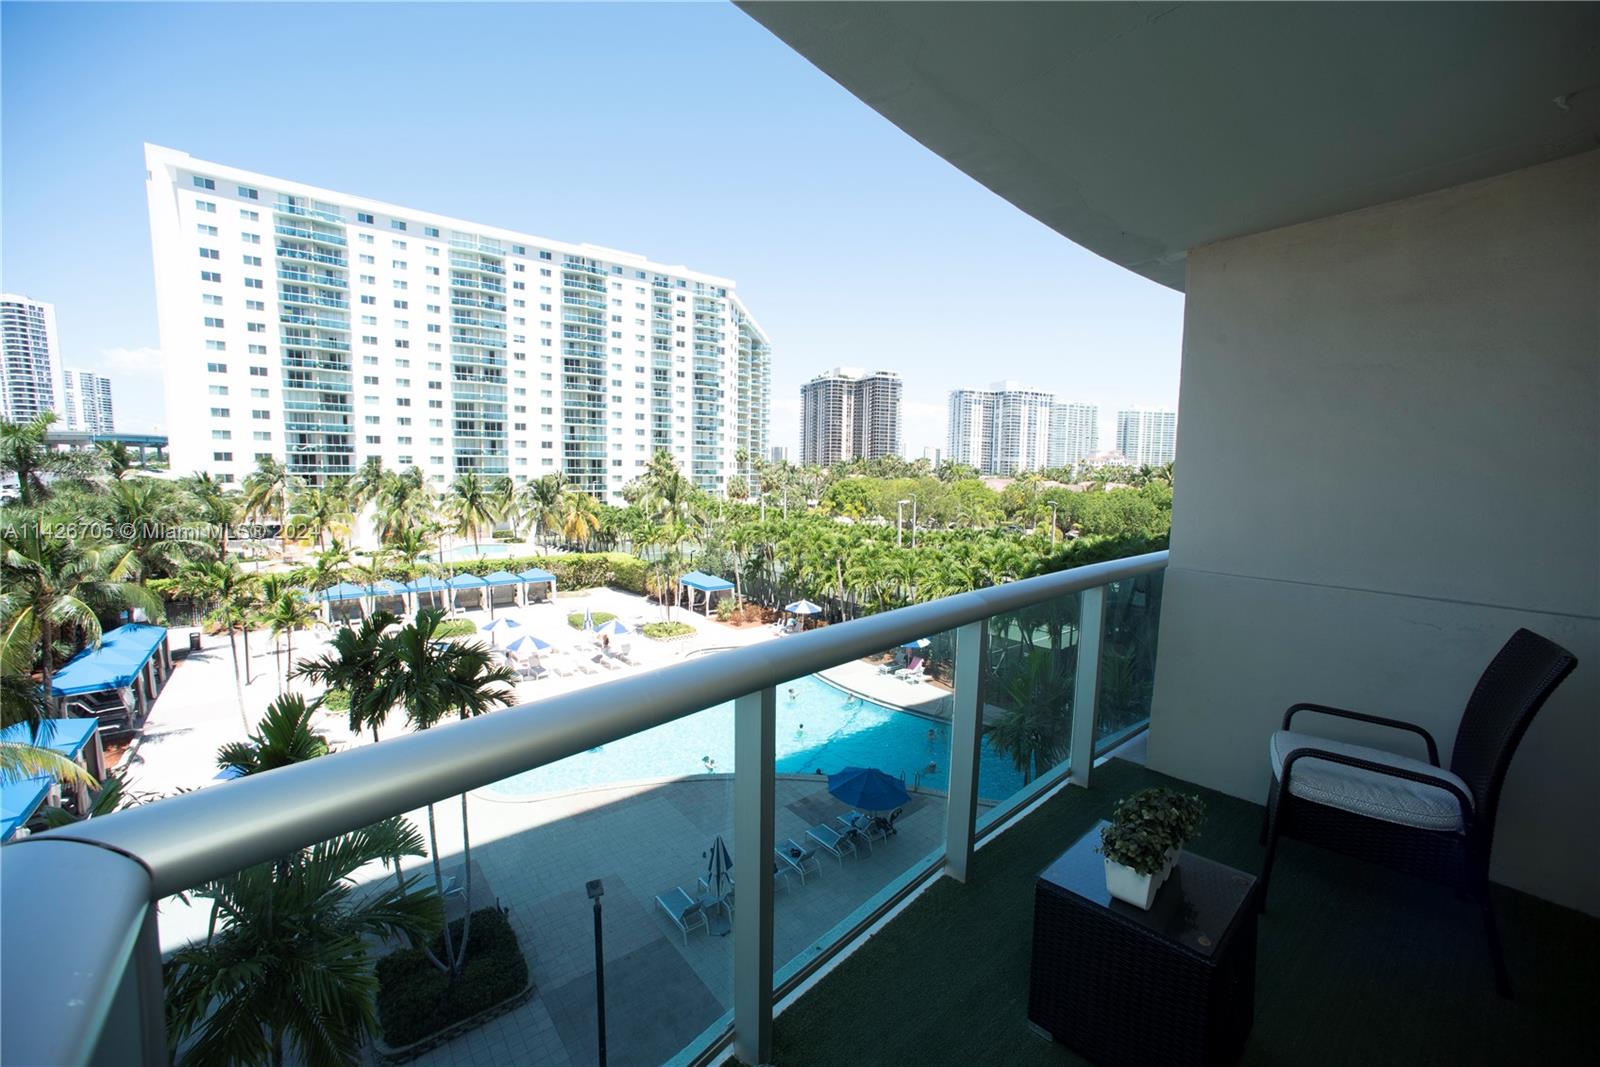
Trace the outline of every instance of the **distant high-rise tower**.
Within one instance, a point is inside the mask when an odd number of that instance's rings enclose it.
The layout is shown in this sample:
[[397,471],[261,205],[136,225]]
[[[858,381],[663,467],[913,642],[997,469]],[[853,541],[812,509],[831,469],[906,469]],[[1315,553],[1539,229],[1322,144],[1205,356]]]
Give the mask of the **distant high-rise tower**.
[[3,351],[0,355],[0,417],[13,422],[27,422],[45,412],[63,415],[60,349],[53,304],[18,295],[0,295],[0,334],[3,338]]
[[1057,402],[1051,409],[1050,437],[1048,466],[1054,468],[1072,467],[1099,450],[1099,413],[1097,405]]
[[1177,417],[1176,412],[1153,410],[1124,410],[1117,413],[1117,448],[1126,458],[1129,463],[1138,466],[1160,466],[1174,461]]
[[783,446],[775,445],[770,448],[769,460],[773,463],[786,463],[789,459],[790,450],[788,446]]
[[63,372],[63,392],[66,429],[97,434],[109,434],[114,432],[114,419],[110,379],[89,370],[67,368]]
[[1026,470],[1039,470],[1048,464],[1051,433],[1051,411],[1055,401],[1052,394],[1009,381],[996,383],[986,390],[952,390],[949,400],[948,459],[972,466],[986,474],[1007,475]]
[[850,459],[874,459],[901,454],[901,406],[902,380],[892,371],[877,371],[869,374],[859,369],[841,367],[825,372],[802,386],[801,463],[824,466]]

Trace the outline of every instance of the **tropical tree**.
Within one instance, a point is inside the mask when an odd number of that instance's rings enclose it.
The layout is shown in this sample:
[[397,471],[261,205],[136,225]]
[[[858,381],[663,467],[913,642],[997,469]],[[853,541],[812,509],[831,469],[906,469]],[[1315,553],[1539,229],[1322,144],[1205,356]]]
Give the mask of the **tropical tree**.
[[25,507],[36,505],[48,495],[47,477],[79,472],[81,464],[71,454],[52,449],[47,442],[48,429],[56,420],[55,412],[45,412],[27,422],[0,421],[0,470],[13,474],[18,480],[19,503]]
[[397,616],[385,611],[375,611],[357,627],[342,627],[335,631],[328,653],[314,659],[303,661],[293,668],[293,677],[302,677],[329,690],[346,693],[349,697],[349,725],[353,734],[370,727],[374,742],[379,740],[379,732],[396,700],[385,684],[393,669],[393,644],[384,637],[384,630],[399,623]]
[[492,527],[498,516],[497,508],[498,504],[497,497],[488,483],[473,471],[466,471],[456,477],[451,485],[447,505],[457,533],[470,536],[476,553],[479,547],[480,532],[486,527]]
[[[248,629],[252,619],[253,586],[257,579],[257,574],[244,571],[235,559],[227,558],[222,560],[192,563],[178,575],[178,588],[186,595],[213,607],[207,619],[228,632],[236,685],[236,694],[242,721],[248,731],[249,723],[243,690],[248,681]],[[244,678],[242,682],[237,636],[241,627],[245,634],[245,651]]]
[[518,493],[517,510],[520,517],[533,530],[536,540],[547,545],[549,533],[562,527],[566,484],[565,476],[558,472],[553,472],[541,478],[524,483]]
[[179,495],[170,484],[146,477],[134,477],[112,482],[103,492],[103,501],[118,539],[132,554],[135,561],[134,576],[140,579],[171,576],[191,559],[191,543],[172,534],[188,518]]
[[[512,703],[517,675],[508,667],[495,665],[487,648],[478,642],[448,642],[438,640],[434,635],[445,613],[434,609],[425,609],[392,639],[393,669],[386,673],[382,698],[403,707],[413,728],[424,731],[452,717],[464,720]],[[466,910],[459,947],[455,946],[448,925],[445,930],[446,967],[454,980],[460,974],[470,934],[472,878],[467,796],[460,795],[462,830],[462,861]],[[427,805],[429,838],[436,883],[442,888],[434,804]]]
[[236,499],[228,493],[226,486],[210,473],[201,472],[180,481],[180,486],[186,496],[185,510],[190,521],[206,525],[212,534],[210,542],[215,559],[225,557],[227,541],[231,528],[238,518],[238,505]]
[[310,627],[316,618],[316,611],[306,598],[304,590],[280,579],[278,583],[264,582],[263,599],[266,605],[260,620],[268,626],[275,643],[282,637],[286,639],[282,683],[288,683],[293,663],[293,636],[296,631]]
[[309,564],[302,565],[294,573],[295,581],[313,591],[319,591],[338,583],[351,566],[351,555],[347,547],[335,537],[329,547],[315,554]]
[[328,750],[326,742],[312,731],[310,723],[316,709],[296,693],[280,696],[269,704],[255,731],[250,734],[247,741],[226,743],[218,751],[217,760],[219,768],[235,771],[239,777],[300,762],[326,754]]
[[354,516],[343,495],[333,488],[313,487],[297,494],[293,499],[291,520],[292,525],[314,538],[319,550],[323,548],[327,533],[347,533],[354,521]]
[[65,629],[87,644],[98,643],[101,633],[100,617],[127,608],[141,608],[153,619],[163,612],[159,599],[135,581],[137,561],[125,546],[102,546],[58,536],[32,522],[5,525],[0,531],[0,618],[35,635],[44,692],[49,693],[58,650],[58,641]]
[[1014,665],[1001,672],[1002,691],[1007,705],[1004,712],[983,727],[991,748],[1008,756],[1026,784],[1066,756],[1070,737],[1070,697],[1072,680],[1062,667],[1062,657],[1037,647],[1020,656]]
[[593,497],[583,493],[566,493],[564,499],[564,507],[561,527],[563,535],[569,543],[585,545],[595,536],[600,526],[599,506]]
[[243,482],[243,509],[246,515],[256,520],[276,519],[279,524],[280,554],[287,555],[287,537],[289,503],[299,488],[299,481],[282,462],[271,456],[261,456],[255,469]]
[[120,480],[133,471],[136,465],[133,455],[127,444],[122,441],[96,441],[95,446],[96,457],[113,479]]
[[183,1066],[302,1063],[318,1067],[356,1063],[366,1038],[376,1030],[376,977],[367,945],[370,940],[398,937],[426,941],[438,929],[443,915],[439,897],[410,878],[357,892],[354,873],[375,862],[390,865],[397,857],[426,855],[421,833],[399,816],[290,854],[278,862],[258,865],[200,886],[193,894],[215,902],[207,938],[178,950],[163,966],[169,1041],[176,1062]]

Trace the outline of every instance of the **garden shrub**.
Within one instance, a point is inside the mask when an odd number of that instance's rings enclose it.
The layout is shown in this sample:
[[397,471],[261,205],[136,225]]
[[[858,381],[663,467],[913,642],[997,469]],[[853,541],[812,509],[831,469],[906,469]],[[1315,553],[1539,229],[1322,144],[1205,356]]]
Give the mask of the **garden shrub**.
[[478,627],[468,619],[447,619],[439,623],[434,633],[435,638],[448,638],[472,635],[478,632]]
[[648,623],[641,627],[641,632],[647,637],[658,640],[663,640],[687,635],[694,633],[694,628],[686,623],[674,621]]
[[350,706],[350,694],[343,690],[331,689],[326,691],[321,701],[322,707],[330,711],[347,712]]
[[[592,624],[599,626],[615,620],[617,616],[613,613],[599,611],[591,613]],[[584,625],[584,613],[574,612],[567,615],[567,622],[573,629],[582,629]]]
[[[409,1045],[519,993],[529,981],[527,963],[506,913],[495,906],[474,911],[463,972],[452,987],[447,975],[434,966],[420,948],[405,949],[379,960],[375,968],[378,980],[377,1008],[383,1041],[392,1048]],[[444,942],[442,931],[433,944],[435,957],[443,958]],[[459,939],[462,922],[457,920],[451,924],[452,936]]]

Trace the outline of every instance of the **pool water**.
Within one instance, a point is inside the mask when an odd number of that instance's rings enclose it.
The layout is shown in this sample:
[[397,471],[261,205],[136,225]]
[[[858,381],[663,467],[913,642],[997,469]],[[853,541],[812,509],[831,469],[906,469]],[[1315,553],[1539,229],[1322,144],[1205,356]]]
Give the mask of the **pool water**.
[[455,546],[443,552],[442,559],[448,561],[476,558],[506,557],[512,554],[512,546],[497,542],[482,543],[476,550],[472,545]]
[[[779,773],[835,773],[847,766],[872,767],[915,784],[942,791],[947,786],[950,742],[948,723],[887,707],[854,696],[812,675],[778,688],[776,714],[776,768]],[[731,701],[488,786],[489,792],[508,797],[524,798],[644,779],[734,771],[734,710]],[[990,752],[986,738],[980,756],[980,793],[995,800],[1009,795],[1022,786],[1021,776],[1008,757]]]

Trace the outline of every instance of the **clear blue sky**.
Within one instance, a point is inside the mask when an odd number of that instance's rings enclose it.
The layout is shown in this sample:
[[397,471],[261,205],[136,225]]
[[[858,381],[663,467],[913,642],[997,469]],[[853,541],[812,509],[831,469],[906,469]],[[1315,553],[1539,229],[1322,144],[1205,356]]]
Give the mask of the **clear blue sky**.
[[596,242],[730,277],[775,343],[773,444],[797,444],[799,383],[836,364],[895,369],[905,377],[907,454],[944,443],[947,390],[1010,377],[1102,406],[1103,447],[1117,406],[1175,406],[1183,299],[1071,244],[928,152],[730,5],[182,5],[3,4],[0,286],[56,303],[66,362],[112,375],[119,428],[139,432],[178,416],[163,411],[142,156],[145,140],[257,171],[563,240]]

